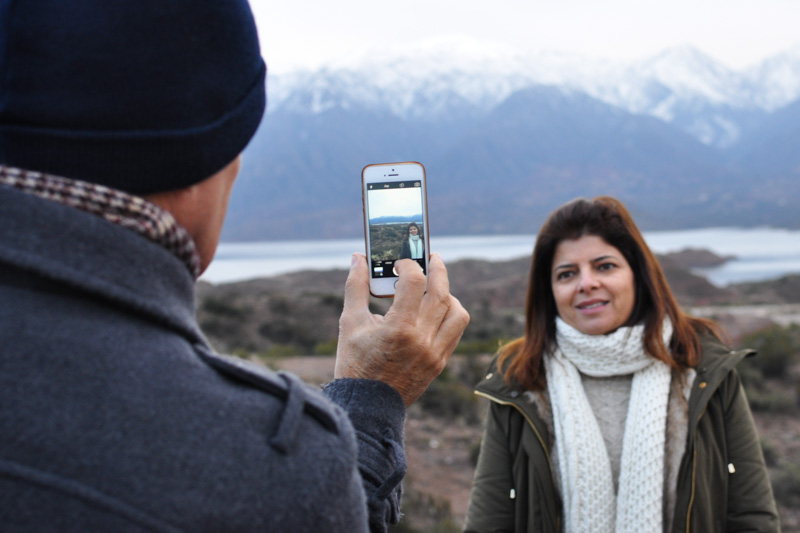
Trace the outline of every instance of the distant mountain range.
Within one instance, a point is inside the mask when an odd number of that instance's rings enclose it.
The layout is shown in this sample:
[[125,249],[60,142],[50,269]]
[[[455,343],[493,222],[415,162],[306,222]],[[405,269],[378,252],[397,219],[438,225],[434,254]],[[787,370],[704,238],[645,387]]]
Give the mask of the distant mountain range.
[[379,224],[377,225],[385,224],[410,223],[415,222],[420,223],[423,218],[421,213],[416,215],[404,216],[397,215],[395,216],[386,216],[378,217],[370,219],[370,224]]
[[242,172],[234,192],[223,236],[226,241],[354,237],[362,235],[360,169],[368,163],[414,160],[425,164],[428,175],[430,228],[432,234],[535,233],[551,209],[576,196],[615,195],[627,203],[640,225],[646,229],[770,225],[800,228],[800,46],[744,71],[731,71],[694,48],[677,48],[636,64],[622,65],[558,54],[518,55],[509,51],[459,40],[444,40],[418,48],[352,58],[314,72],[269,74],[269,111],[256,137],[245,152]]

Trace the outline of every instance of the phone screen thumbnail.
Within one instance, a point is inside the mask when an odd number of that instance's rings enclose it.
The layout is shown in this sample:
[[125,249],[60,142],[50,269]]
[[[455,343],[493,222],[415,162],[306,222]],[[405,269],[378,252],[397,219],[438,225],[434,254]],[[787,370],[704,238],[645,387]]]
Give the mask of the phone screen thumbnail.
[[426,251],[423,194],[422,182],[418,180],[367,183],[367,206],[369,226],[370,256],[371,274],[373,278],[396,277],[393,267],[396,260],[407,258],[416,260],[424,272]]

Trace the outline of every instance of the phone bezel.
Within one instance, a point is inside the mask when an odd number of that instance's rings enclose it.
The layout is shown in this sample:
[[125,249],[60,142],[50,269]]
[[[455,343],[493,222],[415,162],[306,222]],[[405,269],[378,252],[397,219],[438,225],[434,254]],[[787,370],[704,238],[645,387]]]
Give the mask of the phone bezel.
[[371,164],[362,168],[362,207],[364,226],[365,248],[370,271],[370,292],[373,296],[381,298],[394,297],[396,284],[398,277],[372,278],[372,266],[368,211],[367,185],[371,183],[417,180],[421,181],[422,196],[423,236],[425,243],[424,261],[426,277],[429,270],[430,247],[426,173],[423,165],[415,161]]

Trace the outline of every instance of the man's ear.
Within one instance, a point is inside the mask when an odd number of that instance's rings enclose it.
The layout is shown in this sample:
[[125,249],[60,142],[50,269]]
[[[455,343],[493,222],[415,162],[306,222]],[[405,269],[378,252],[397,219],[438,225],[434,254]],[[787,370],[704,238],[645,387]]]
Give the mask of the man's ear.
[[241,157],[237,156],[232,162],[209,178],[186,188],[147,195],[145,199],[160,207],[171,214],[182,227],[189,233],[193,240],[200,258],[201,270],[205,269],[211,261],[216,250],[226,213],[231,191],[239,170]]

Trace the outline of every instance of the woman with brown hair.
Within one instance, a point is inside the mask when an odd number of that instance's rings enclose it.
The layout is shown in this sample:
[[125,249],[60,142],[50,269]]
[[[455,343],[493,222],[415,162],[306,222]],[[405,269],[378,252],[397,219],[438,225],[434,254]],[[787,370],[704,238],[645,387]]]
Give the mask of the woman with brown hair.
[[751,413],[734,366],[753,351],[732,351],[724,345],[715,323],[685,314],[678,306],[660,266],[624,206],[613,197],[572,200],[552,213],[539,233],[533,253],[526,307],[526,334],[502,348],[476,393],[491,400],[465,526],[465,532],[545,532],[778,531],[776,508]]
[[423,259],[425,252],[425,247],[424,236],[419,226],[414,221],[408,225],[405,235],[403,237],[400,258]]

